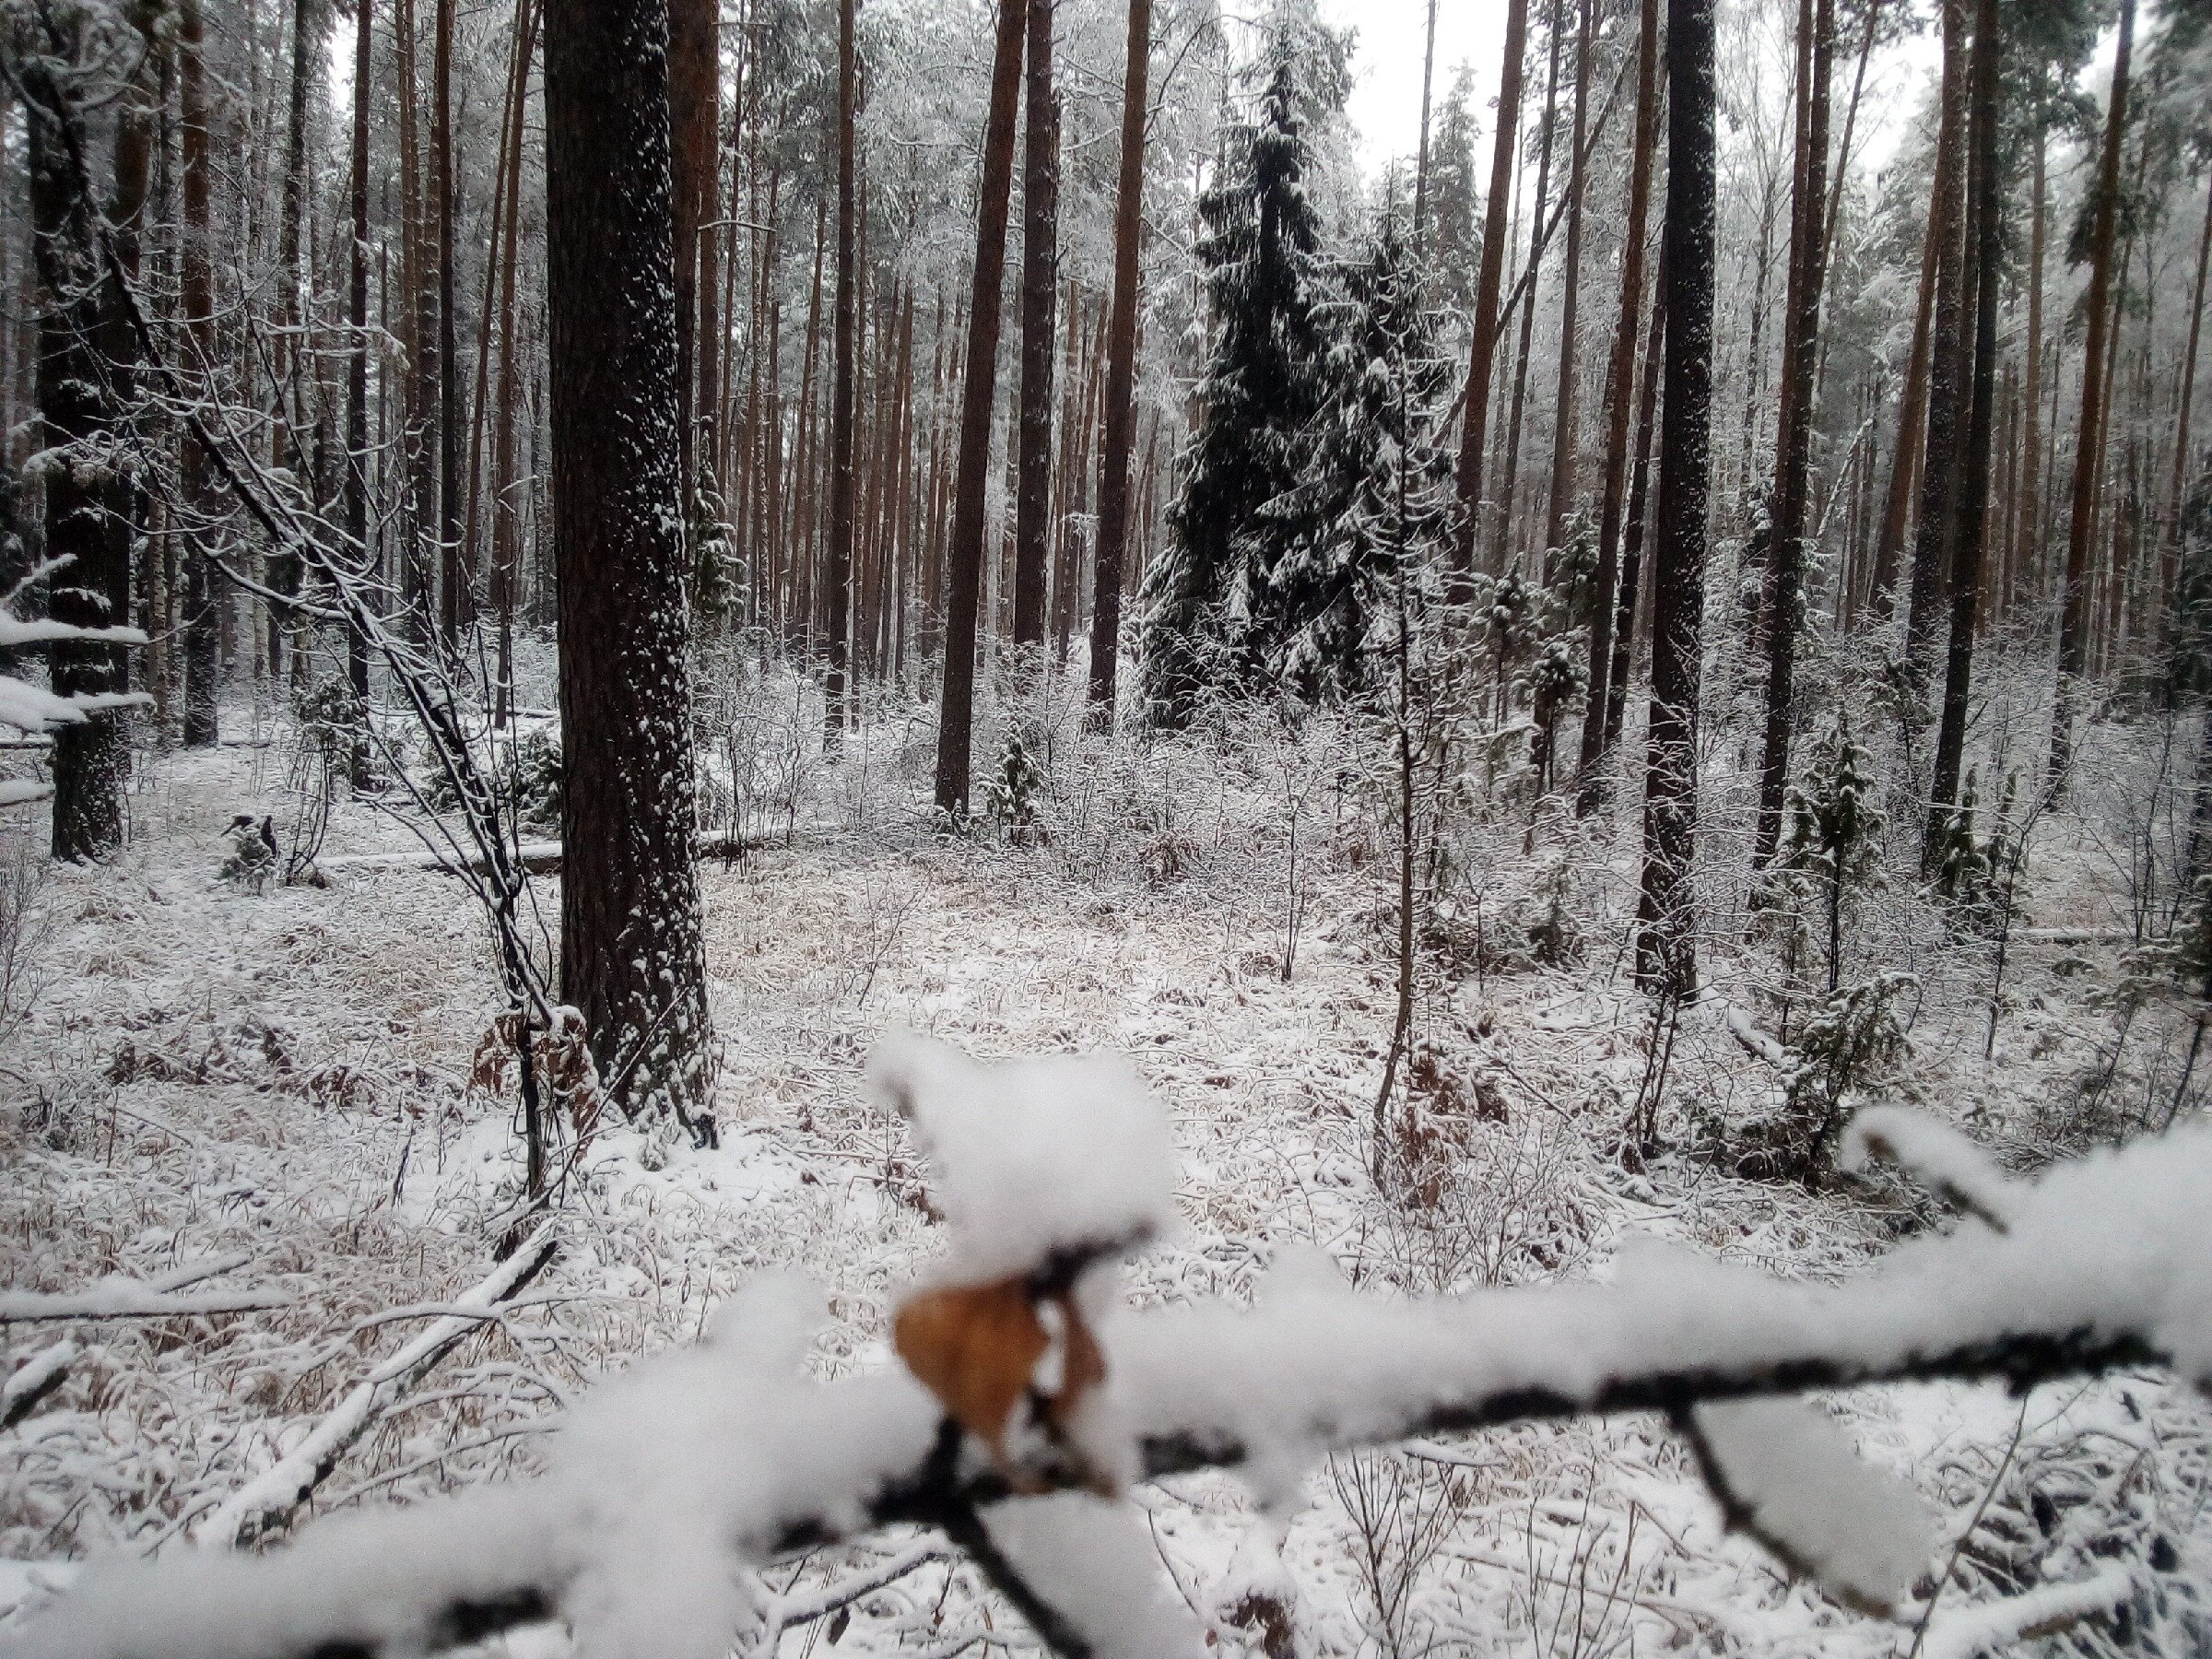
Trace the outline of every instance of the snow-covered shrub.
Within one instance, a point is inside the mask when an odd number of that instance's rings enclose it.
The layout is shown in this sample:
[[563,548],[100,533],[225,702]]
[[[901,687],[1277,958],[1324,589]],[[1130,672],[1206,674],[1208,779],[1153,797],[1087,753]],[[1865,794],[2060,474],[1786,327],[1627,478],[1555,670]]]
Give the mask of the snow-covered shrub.
[[265,815],[258,820],[247,814],[235,815],[224,835],[230,850],[218,867],[218,877],[257,894],[263,892],[278,873],[281,860],[272,818]]
[[1008,724],[994,767],[984,781],[980,796],[985,813],[1009,844],[1023,847],[1048,837],[1041,818],[1049,782],[1023,733],[1021,721]]
[[[531,726],[513,735],[495,735],[490,743],[488,771],[499,792],[502,806],[517,823],[540,830],[557,828],[560,819],[563,769],[559,731],[546,726]],[[422,795],[434,811],[452,812],[461,808],[444,769],[434,767],[424,779]]]
[[1756,1178],[1809,1180],[1821,1172],[1855,1096],[1899,1084],[1900,1064],[1910,1056],[1907,1005],[1922,989],[1917,975],[1887,969],[1840,988],[1817,1004],[1794,1033],[1783,1063],[1783,1097],[1778,1109],[1722,1132],[1731,1144],[1723,1149],[1738,1171]]
[[28,838],[10,836],[0,841],[0,1042],[27,1018],[44,983],[41,957],[50,931],[50,917],[41,900],[48,863]]

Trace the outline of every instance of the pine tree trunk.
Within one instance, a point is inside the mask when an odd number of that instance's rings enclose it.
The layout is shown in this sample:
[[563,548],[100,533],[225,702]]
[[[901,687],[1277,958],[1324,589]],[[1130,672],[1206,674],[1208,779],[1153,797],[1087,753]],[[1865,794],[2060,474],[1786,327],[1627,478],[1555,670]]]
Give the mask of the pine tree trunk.
[[2208,272],[2212,272],[2212,193],[2208,193],[2199,240],[2185,350],[2177,398],[2176,427],[2167,504],[2162,522],[2160,589],[2169,606],[2178,592],[2182,542],[2182,523],[2185,484],[2190,465],[2189,449],[2192,430],[2197,363]]
[[433,69],[433,156],[436,237],[438,536],[441,570],[441,629],[448,651],[458,653],[462,630],[471,620],[470,572],[465,566],[461,508],[461,446],[463,423],[456,332],[455,276],[456,188],[453,154],[453,65],[455,0],[436,0]]
[[1931,217],[1924,241],[1923,263],[1897,438],[1876,553],[1871,602],[1877,619],[1887,620],[1893,613],[1898,566],[1911,523],[1912,504],[1926,437],[1932,332],[1939,268],[1943,251],[1957,234],[1956,215],[1945,219],[1946,206],[1956,203],[1954,180],[1961,166],[1953,100],[1943,99],[1931,195]]
[[2104,440],[2104,417],[2116,221],[2119,205],[2121,156],[2124,130],[2136,10],[2135,0],[2121,0],[2118,41],[2098,175],[2084,352],[2081,413],[2077,429],[2058,651],[2059,680],[2046,789],[2053,794],[2062,784],[2072,759],[2073,726],[2078,709],[2089,630],[2089,564]]
[[1647,526],[1658,391],[1663,373],[1661,360],[1665,326],[1665,288],[1661,281],[1643,350],[1640,403],[1633,453],[1632,477],[1622,543],[1622,561],[1613,622],[1611,656],[1606,681],[1601,754],[1612,754],[1620,743],[1637,634],[1638,606],[1644,576],[1642,556]]
[[1108,341],[1099,492],[1099,518],[1089,642],[1087,722],[1095,729],[1111,729],[1115,717],[1122,600],[1130,531],[1129,499],[1135,433],[1134,382],[1150,30],[1151,0],[1129,0],[1119,178],[1115,211],[1115,249]]
[[719,168],[719,0],[669,0],[669,71],[673,169],[675,300],[677,326],[682,430],[681,465],[687,501],[693,486],[700,402],[695,392],[705,345],[699,303],[702,293],[700,265]]
[[[369,366],[371,346],[368,332],[370,119],[372,100],[361,90],[372,86],[373,7],[367,0],[357,0],[352,137],[349,181],[350,241],[348,264],[347,320],[350,335],[347,356],[347,453],[342,498],[343,524],[358,567],[367,576],[376,573],[369,545],[368,431]],[[347,632],[347,678],[356,700],[364,704],[370,694],[370,665],[367,635],[359,625],[349,625]],[[367,783],[366,751],[354,758],[355,783]]]
[[2023,437],[2020,465],[2020,512],[2013,559],[2015,593],[2006,599],[2008,607],[2017,601],[2018,589],[2034,582],[2041,567],[2042,474],[2041,410],[2042,398],[2044,265],[2047,233],[2046,135],[2039,135],[2034,140],[2030,241],[2027,284],[2027,324],[2025,384],[2022,405]]
[[1601,498],[1598,556],[1591,643],[1591,678],[1578,761],[1582,782],[1577,799],[1577,815],[1587,816],[1601,804],[1601,762],[1607,750],[1606,712],[1611,686],[1616,592],[1620,583],[1620,538],[1629,465],[1630,405],[1635,395],[1637,337],[1641,328],[1650,193],[1659,120],[1659,0],[1641,0],[1638,46],[1637,119],[1622,253],[1621,290],[1605,394],[1606,444]]
[[1577,27],[1574,109],[1567,210],[1567,237],[1561,300],[1561,332],[1555,405],[1554,445],[1543,547],[1547,562],[1555,558],[1562,544],[1563,526],[1575,490],[1579,436],[1578,384],[1579,309],[1583,211],[1589,169],[1585,147],[1595,27],[1594,0],[1583,0]]
[[1517,538],[1521,466],[1521,451],[1538,285],[1550,227],[1546,214],[1553,160],[1565,0],[1554,0],[1548,29],[1550,41],[1545,100],[1538,130],[1541,136],[1531,225],[1528,264],[1517,285],[1523,295],[1502,478],[1504,501],[1490,562],[1494,571],[1509,569]]
[[1456,481],[1459,517],[1453,589],[1454,598],[1465,598],[1474,569],[1486,486],[1484,473],[1488,414],[1498,337],[1501,280],[1508,237],[1507,218],[1512,194],[1524,73],[1525,38],[1529,0],[1508,0],[1493,158],[1478,274],[1462,438]]
[[833,339],[829,530],[826,567],[826,726],[834,744],[848,723],[849,622],[854,536],[856,257],[855,104],[857,94],[856,0],[840,0],[837,229],[833,286]]
[[[1916,698],[1932,691],[1957,527],[1961,400],[1965,394],[1969,348],[1964,324],[1964,165],[1950,169],[1940,198],[1934,206],[1933,221],[1945,227],[1937,256],[1936,293],[1930,344],[1927,429],[1922,463],[1918,519],[1914,532],[1906,630],[1908,674]],[[1965,0],[1942,0],[1944,127],[1962,130],[1967,81]]]
[[1787,778],[1794,700],[1794,667],[1806,549],[1811,442],[1825,269],[1827,179],[1834,0],[1800,0],[1801,68],[1799,152],[1796,165],[1781,404],[1777,431],[1778,473],[1765,601],[1768,677],[1760,782],[1753,850],[1754,868],[1764,868],[1778,844]]
[[1669,0],[1667,46],[1669,108],[1668,183],[1663,255],[1666,301],[1664,406],[1653,616],[1653,668],[1636,981],[1645,992],[1686,998],[1695,992],[1694,904],[1690,880],[1697,817],[1697,747],[1709,495],[1715,208],[1715,38],[1712,0]]
[[712,1141],[711,1047],[692,841],[696,822],[680,491],[665,0],[548,0],[545,26],[547,300],[563,758],[562,994],[582,1012],[594,1057],[614,1098],[632,1115],[668,1110],[701,1141]]
[[1018,453],[1013,635],[1017,646],[1041,646],[1046,625],[1047,549],[1051,515],[1051,465],[1058,254],[1056,242],[1060,118],[1053,75],[1053,0],[1027,0],[1026,45],[1027,69],[1020,370],[1017,437]]
[[[24,54],[11,67],[22,85],[31,246],[40,284],[36,380],[41,449],[72,451],[43,480],[45,558],[58,566],[52,578],[50,609],[54,622],[103,629],[129,622],[128,545],[107,534],[108,482],[98,460],[116,417],[100,363],[103,300],[111,287],[99,276],[86,171],[71,146],[83,143],[84,117],[51,57]],[[124,712],[109,708],[55,731],[53,747],[52,851],[54,858],[77,862],[104,859],[121,848],[124,833],[124,789],[130,759]],[[49,660],[53,689],[64,697],[113,695],[128,689],[123,649],[111,643],[63,640],[52,644]],[[143,203],[146,155],[137,148],[135,192]],[[131,165],[119,146],[118,169]]]
[[[274,411],[280,463],[303,481],[310,477],[303,381],[311,356],[305,347],[305,293],[312,286],[312,275],[301,268],[301,253],[307,188],[306,127],[308,82],[313,72],[313,32],[310,0],[294,0],[291,11],[291,52],[277,258],[278,407]],[[285,677],[287,644],[295,621],[283,606],[272,606],[267,620],[267,652],[272,680]],[[270,556],[270,586],[279,594],[297,595],[301,573],[296,558],[285,553]],[[294,667],[295,681],[304,686],[304,661]]]
[[948,586],[935,799],[937,809],[958,821],[969,811],[977,622],[985,542],[984,514],[1001,314],[1001,295],[1025,20],[1025,0],[1000,0],[991,96],[984,143],[958,465],[948,552]]
[[[188,359],[194,373],[212,376],[215,367],[212,268],[211,155],[201,0],[179,0],[181,190],[183,221],[180,255],[181,297]],[[221,625],[210,554],[204,528],[194,524],[184,530],[182,565],[184,649],[183,743],[187,747],[209,747],[218,743]],[[182,496],[188,509],[202,509],[211,496],[211,460],[189,433],[183,438]]]
[[1924,868],[1932,875],[1941,859],[1947,829],[1958,804],[1984,552],[1992,465],[1998,297],[2003,253],[2000,153],[2000,37],[1997,0],[1978,0],[1974,33],[1971,123],[1972,238],[1968,253],[1973,315],[1971,391],[1963,465],[1958,485],[1947,668],[1924,850]]

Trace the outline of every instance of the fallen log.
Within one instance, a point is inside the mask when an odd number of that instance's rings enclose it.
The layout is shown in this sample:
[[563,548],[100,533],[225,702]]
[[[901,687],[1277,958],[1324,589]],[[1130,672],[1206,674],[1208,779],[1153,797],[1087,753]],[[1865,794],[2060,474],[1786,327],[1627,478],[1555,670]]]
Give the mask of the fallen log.
[[[369,872],[416,871],[443,874],[486,873],[488,862],[476,853],[461,861],[444,851],[418,850],[401,853],[324,855],[316,860],[316,867],[329,875]],[[766,838],[723,832],[701,832],[695,840],[695,854],[700,858],[738,859],[774,844]],[[562,865],[563,844],[556,839],[524,841],[515,848],[515,863],[533,875],[558,875]]]

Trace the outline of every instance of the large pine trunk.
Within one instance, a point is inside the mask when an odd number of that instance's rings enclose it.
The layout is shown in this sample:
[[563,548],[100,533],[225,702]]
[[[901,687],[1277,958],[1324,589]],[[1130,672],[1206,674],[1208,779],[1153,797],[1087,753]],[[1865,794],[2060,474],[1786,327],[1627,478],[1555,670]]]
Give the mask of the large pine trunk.
[[[87,628],[108,628],[129,621],[128,544],[107,534],[108,482],[95,459],[114,420],[101,354],[101,300],[109,286],[100,278],[86,173],[71,147],[83,132],[79,112],[50,57],[21,60],[32,248],[40,288],[35,380],[42,448],[76,452],[46,471],[43,487],[45,557],[58,564],[51,583],[51,615],[56,622]],[[53,741],[53,855],[72,862],[106,858],[122,844],[129,748],[124,712],[110,707],[57,731]],[[88,641],[57,641],[51,650],[52,686],[61,696],[112,696],[127,689],[127,668],[120,646]],[[143,153],[136,165],[141,200],[145,170]]]
[[1806,551],[1811,443],[1826,250],[1825,205],[1834,18],[1833,0],[1800,0],[1802,87],[1784,343],[1773,524],[1765,595],[1768,677],[1760,780],[1753,853],[1754,866],[1764,866],[1775,852],[1780,833],[1794,707],[1794,669]]
[[1047,545],[1051,516],[1053,408],[1057,279],[1057,204],[1060,123],[1053,74],[1053,0],[1028,0],[1021,344],[1017,441],[1018,453],[1014,582],[1014,640],[1018,645],[1041,646],[1046,624]]
[[1968,257],[1973,312],[1971,389],[1963,465],[1958,484],[1947,666],[1923,861],[1932,874],[1941,856],[1958,802],[1983,571],[1993,453],[1997,312],[2002,256],[1999,146],[2000,36],[1996,0],[1978,0],[1973,51],[1971,129],[1972,222]]
[[1129,0],[1120,165],[1115,213],[1115,252],[1107,349],[1104,420],[1100,472],[1099,519],[1088,677],[1088,721],[1096,727],[1111,728],[1117,700],[1121,606],[1130,528],[1129,488],[1135,434],[1134,376],[1144,171],[1144,142],[1150,38],[1150,0]]
[[1456,481],[1458,516],[1454,593],[1465,597],[1474,569],[1485,489],[1486,438],[1500,322],[1500,294],[1519,132],[1529,0],[1508,0],[1493,158],[1478,274],[1462,438]]
[[1665,294],[1665,378],[1652,634],[1653,656],[1637,982],[1648,993],[1681,997],[1694,994],[1696,979],[1691,867],[1697,817],[1697,753],[1709,491],[1714,271],[1715,159],[1715,38],[1712,0],[1669,0],[1667,43],[1669,98],[1668,186],[1663,249]]
[[935,783],[936,808],[957,820],[969,809],[977,629],[985,535],[984,514],[1001,317],[1001,298],[1025,21],[1025,0],[1000,0],[991,96],[984,140],[958,463],[950,531],[939,741]]
[[463,429],[460,368],[457,347],[455,287],[456,186],[453,152],[453,68],[455,0],[437,0],[433,60],[433,147],[437,335],[437,534],[441,576],[441,632],[448,650],[458,653],[461,632],[473,618],[472,572],[465,564],[462,517],[461,449]]
[[1605,394],[1606,441],[1601,494],[1595,605],[1592,619],[1591,678],[1579,757],[1578,814],[1587,815],[1600,805],[1600,763],[1609,746],[1605,716],[1611,691],[1616,589],[1620,583],[1620,543],[1629,465],[1630,406],[1635,392],[1637,340],[1641,324],[1651,180],[1658,130],[1659,0],[1641,0],[1638,51],[1637,119],[1622,253],[1620,297]]
[[2072,759],[2073,731],[2087,660],[2089,617],[2088,564],[2097,514],[2098,482],[2104,445],[2105,393],[2121,166],[2136,14],[2135,0],[2121,0],[2118,40],[2096,188],[2079,419],[2077,423],[2058,650],[2059,676],[2047,785],[2052,792],[2061,786]]
[[701,1138],[712,1138],[710,1041],[692,841],[696,824],[680,489],[677,347],[674,308],[665,0],[548,0],[545,27],[548,352],[563,756],[562,986],[583,1015],[593,1054],[616,1100],[633,1115],[666,1109]]

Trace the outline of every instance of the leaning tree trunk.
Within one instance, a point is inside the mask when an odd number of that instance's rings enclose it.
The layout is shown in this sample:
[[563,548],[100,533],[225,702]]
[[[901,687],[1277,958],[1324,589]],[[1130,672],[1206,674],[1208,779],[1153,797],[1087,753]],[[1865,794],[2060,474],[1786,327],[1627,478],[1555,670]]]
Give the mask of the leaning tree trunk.
[[1824,276],[1826,177],[1834,18],[1833,0],[1800,0],[1800,30],[1806,38],[1799,60],[1806,77],[1800,92],[1800,153],[1796,166],[1782,395],[1777,438],[1778,472],[1765,600],[1769,675],[1753,863],[1763,868],[1778,845],[1787,777],[1794,700],[1794,670],[1806,552],[1811,441]]
[[1110,730],[1115,714],[1122,595],[1129,535],[1129,483],[1135,431],[1134,372],[1144,171],[1144,148],[1150,37],[1150,0],[1129,0],[1120,168],[1115,212],[1115,251],[1107,351],[1104,423],[1100,476],[1099,523],[1088,665],[1088,723]]
[[548,0],[545,26],[547,312],[563,758],[562,984],[565,996],[582,1010],[593,1054],[614,1097],[631,1115],[667,1110],[701,1139],[712,1138],[711,1045],[692,841],[696,823],[680,488],[665,0]]
[[[178,19],[181,190],[183,222],[180,251],[180,288],[187,352],[193,369],[204,377],[214,374],[215,342],[211,250],[211,159],[201,0],[180,0]],[[184,660],[182,741],[186,747],[208,747],[218,743],[221,630],[205,507],[212,493],[210,458],[188,431],[182,438],[182,496],[196,523],[187,523],[182,538]]]
[[[47,469],[43,489],[46,557],[58,565],[51,587],[51,616],[59,623],[101,629],[129,621],[128,547],[107,535],[106,479],[98,459],[113,416],[101,353],[101,294],[92,242],[94,206],[87,197],[87,173],[71,151],[82,121],[50,58],[27,54],[19,62],[27,140],[31,237],[40,289],[35,381],[43,450],[65,452],[65,462]],[[123,711],[110,707],[57,731],[53,743],[53,855],[74,862],[105,858],[120,848],[124,831],[124,788],[130,763]],[[65,697],[116,695],[127,689],[127,670],[119,645],[89,641],[59,641],[51,649],[53,688]]]
[[826,567],[826,725],[832,737],[843,730],[847,714],[851,588],[854,535],[855,442],[856,210],[855,105],[856,92],[856,0],[840,0],[837,237],[833,282],[833,348],[829,528]]
[[1608,747],[1605,714],[1611,692],[1614,625],[1630,432],[1630,406],[1635,391],[1637,336],[1640,333],[1651,180],[1658,127],[1659,0],[1641,0],[1638,53],[1637,124],[1630,171],[1629,204],[1623,240],[1620,297],[1605,395],[1606,442],[1601,494],[1596,600],[1592,621],[1591,677],[1579,757],[1578,815],[1589,815],[1600,803],[1600,764]]
[[1993,449],[1997,309],[2002,249],[1999,148],[2000,35],[1996,0],[1978,0],[1973,50],[1971,130],[1972,227],[1968,258],[1974,313],[1970,403],[1963,465],[1958,486],[1947,658],[1933,780],[1924,843],[1924,868],[1932,875],[1939,862],[1957,809],[1984,552]]
[[1020,369],[1018,423],[1018,481],[1014,582],[1014,641],[1019,646],[1041,646],[1044,637],[1050,506],[1057,256],[1056,253],[1059,123],[1053,72],[1053,0],[1027,0],[1027,68]]
[[2088,562],[2096,519],[2098,473],[2104,447],[2102,419],[2121,168],[2136,10],[2135,0],[2121,0],[2118,41],[2097,182],[2082,381],[2081,414],[2076,427],[2076,453],[2058,651],[2059,679],[2046,788],[2054,793],[2062,784],[2072,759],[2073,730],[2086,663],[2088,625]]
[[959,453],[948,549],[948,577],[938,752],[935,782],[935,807],[957,820],[966,816],[970,797],[975,657],[996,362],[1001,325],[1001,295],[1025,20],[1025,0],[1000,0],[992,88],[983,152]]
[[1523,91],[1528,0],[1508,0],[1494,152],[1478,274],[1462,438],[1456,481],[1459,520],[1455,550],[1454,592],[1465,597],[1473,572],[1485,487],[1486,436],[1500,324],[1500,293]]
[[1695,992],[1694,906],[1689,877],[1697,816],[1697,746],[1709,494],[1715,207],[1715,39],[1712,0],[1669,0],[1666,52],[1669,90],[1668,186],[1663,248],[1665,292],[1665,376],[1653,623],[1653,656],[1637,980],[1645,992],[1679,997]]

